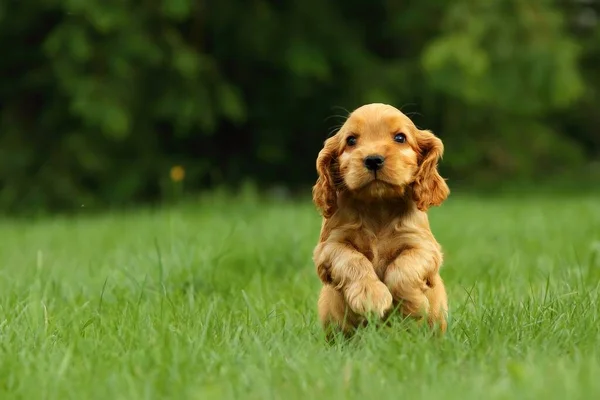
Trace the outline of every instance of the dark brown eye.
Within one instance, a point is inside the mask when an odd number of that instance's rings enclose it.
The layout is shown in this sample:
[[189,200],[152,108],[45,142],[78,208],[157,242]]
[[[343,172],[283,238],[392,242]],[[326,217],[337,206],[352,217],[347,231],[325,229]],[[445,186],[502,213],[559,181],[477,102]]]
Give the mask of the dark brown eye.
[[355,136],[349,136],[348,138],[347,136],[346,142],[348,146],[352,146],[356,145],[357,139]]
[[399,143],[405,143],[406,139],[406,136],[402,133],[397,133],[394,137],[394,141],[398,142]]

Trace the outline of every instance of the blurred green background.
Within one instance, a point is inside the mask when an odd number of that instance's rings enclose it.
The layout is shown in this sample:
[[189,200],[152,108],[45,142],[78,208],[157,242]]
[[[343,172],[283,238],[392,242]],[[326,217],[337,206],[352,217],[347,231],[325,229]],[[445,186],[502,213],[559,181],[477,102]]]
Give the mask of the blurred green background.
[[266,0],[5,0],[0,3],[0,208],[8,213],[35,210],[70,210],[84,206],[96,208],[161,200],[225,186],[236,188],[249,181],[263,189],[277,188],[307,194],[316,177],[315,158],[329,132],[342,122],[347,112],[366,102],[387,102],[399,107],[421,127],[432,129],[445,141],[446,153],[441,168],[451,187],[499,187],[507,183],[575,183],[580,187],[598,185],[600,149],[600,1],[486,0],[356,1]]

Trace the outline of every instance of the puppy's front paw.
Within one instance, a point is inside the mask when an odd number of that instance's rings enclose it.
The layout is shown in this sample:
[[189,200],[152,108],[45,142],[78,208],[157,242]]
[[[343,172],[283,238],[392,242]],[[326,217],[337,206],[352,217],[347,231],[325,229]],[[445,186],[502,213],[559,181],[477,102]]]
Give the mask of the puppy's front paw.
[[392,306],[392,296],[386,285],[380,281],[375,279],[373,280],[361,280],[348,285],[345,291],[345,296],[349,306],[354,312],[360,315],[375,314],[380,317],[384,316],[385,312],[389,310]]

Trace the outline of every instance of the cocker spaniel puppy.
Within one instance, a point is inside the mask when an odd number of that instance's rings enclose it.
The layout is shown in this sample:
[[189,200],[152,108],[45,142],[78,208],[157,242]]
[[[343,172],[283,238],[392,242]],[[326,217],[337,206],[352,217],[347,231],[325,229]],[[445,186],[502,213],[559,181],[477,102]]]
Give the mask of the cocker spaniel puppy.
[[365,105],[353,111],[337,133],[325,141],[317,159],[318,180],[313,188],[313,200],[323,217],[319,242],[314,251],[313,257],[318,275],[323,284],[318,303],[319,318],[328,338],[338,330],[350,335],[356,327],[365,323],[367,314],[386,319],[396,307],[402,315],[428,321],[430,326],[437,326],[445,333],[447,326],[447,295],[439,272],[443,259],[441,247],[432,234],[426,212],[429,207],[439,205],[449,196],[449,188],[436,169],[443,152],[443,142],[428,130],[419,130],[408,117],[392,106],[377,103]]

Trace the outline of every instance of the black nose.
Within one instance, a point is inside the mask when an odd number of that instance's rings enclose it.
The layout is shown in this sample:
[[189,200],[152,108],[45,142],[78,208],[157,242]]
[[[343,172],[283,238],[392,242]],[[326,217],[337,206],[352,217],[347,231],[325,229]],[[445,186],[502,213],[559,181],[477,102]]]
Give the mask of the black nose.
[[382,167],[384,163],[384,157],[380,155],[368,155],[364,160],[364,164],[367,169],[372,171],[376,171],[382,168]]

